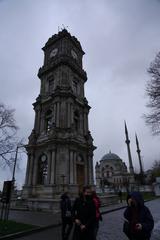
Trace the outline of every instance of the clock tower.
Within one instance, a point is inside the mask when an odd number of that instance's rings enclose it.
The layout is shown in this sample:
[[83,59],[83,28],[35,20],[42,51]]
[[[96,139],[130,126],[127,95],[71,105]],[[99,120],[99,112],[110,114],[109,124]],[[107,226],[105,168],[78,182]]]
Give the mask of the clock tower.
[[84,54],[80,42],[65,29],[52,36],[47,42],[43,48],[44,54],[44,61],[43,66],[39,69],[38,76],[41,82],[40,93],[33,104],[35,113],[35,117],[34,126],[27,146],[26,146],[28,158],[25,183],[23,189],[23,197],[29,203],[40,208],[48,208],[52,209],[53,202],[62,192],[67,191],[73,196],[77,195],[79,191],[85,185],[93,185],[93,152],[95,148],[88,126],[88,116],[90,108],[84,92],[84,85],[87,80],[86,72],[83,70],[82,59]]

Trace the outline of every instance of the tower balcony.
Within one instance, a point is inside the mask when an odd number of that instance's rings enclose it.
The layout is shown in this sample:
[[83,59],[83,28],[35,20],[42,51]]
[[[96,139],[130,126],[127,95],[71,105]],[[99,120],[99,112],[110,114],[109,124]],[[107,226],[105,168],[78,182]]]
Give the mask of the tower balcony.
[[40,78],[49,71],[50,71],[56,68],[61,65],[65,65],[69,66],[72,70],[82,77],[83,80],[84,78],[84,81],[87,81],[87,75],[85,71],[73,60],[68,56],[66,55],[62,55],[60,56],[56,59],[53,61],[49,61],[47,65],[43,65],[39,70],[38,73],[38,77]]

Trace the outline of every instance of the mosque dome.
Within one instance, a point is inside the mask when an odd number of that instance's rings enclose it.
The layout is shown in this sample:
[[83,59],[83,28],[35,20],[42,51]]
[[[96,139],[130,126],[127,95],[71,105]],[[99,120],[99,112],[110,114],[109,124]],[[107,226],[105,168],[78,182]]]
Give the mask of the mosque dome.
[[109,153],[104,155],[101,160],[102,161],[115,160],[113,161],[117,160],[119,160],[117,161],[121,160],[119,156],[113,153],[111,153],[111,150]]

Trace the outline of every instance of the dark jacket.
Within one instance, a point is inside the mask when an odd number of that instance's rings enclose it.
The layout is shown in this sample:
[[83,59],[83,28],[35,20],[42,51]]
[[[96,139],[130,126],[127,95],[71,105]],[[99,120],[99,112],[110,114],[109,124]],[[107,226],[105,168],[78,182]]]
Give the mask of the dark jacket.
[[94,225],[96,218],[96,209],[94,203],[92,199],[86,201],[83,197],[80,197],[75,200],[73,207],[73,215],[74,219],[79,219],[83,225],[85,225],[87,229],[92,229],[92,228]]
[[154,221],[149,209],[144,205],[144,201],[142,195],[138,192],[131,192],[133,193],[129,194],[127,200],[130,198],[132,198],[136,201],[137,205],[137,209],[134,209],[134,207],[128,206],[124,213],[124,217],[129,221],[129,225],[131,229],[131,225],[133,218],[134,213],[137,211],[137,223],[140,223],[142,226],[142,230],[137,231],[132,233],[131,234],[132,238],[134,235],[134,239],[139,239],[141,240],[146,239],[150,239],[152,228],[153,230],[154,225]]
[[67,214],[67,212],[70,212],[71,214],[71,209],[72,209],[71,205],[71,201],[69,197],[68,198],[67,194],[64,193],[61,197],[60,205],[61,211],[61,216],[63,220],[64,218],[68,217]]

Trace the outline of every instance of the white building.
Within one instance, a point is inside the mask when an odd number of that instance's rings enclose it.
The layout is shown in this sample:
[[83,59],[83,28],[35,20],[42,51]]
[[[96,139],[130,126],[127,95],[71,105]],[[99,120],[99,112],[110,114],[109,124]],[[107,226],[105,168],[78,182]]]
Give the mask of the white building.
[[124,189],[123,188],[128,189],[129,185],[130,182],[132,177],[131,177],[130,173],[128,173],[126,164],[125,163],[119,156],[115,154],[110,151],[109,153],[104,155],[98,164],[98,162],[97,161],[95,169],[96,173],[96,183],[97,187],[102,188],[106,186],[110,186],[110,187],[115,189],[116,190]]

